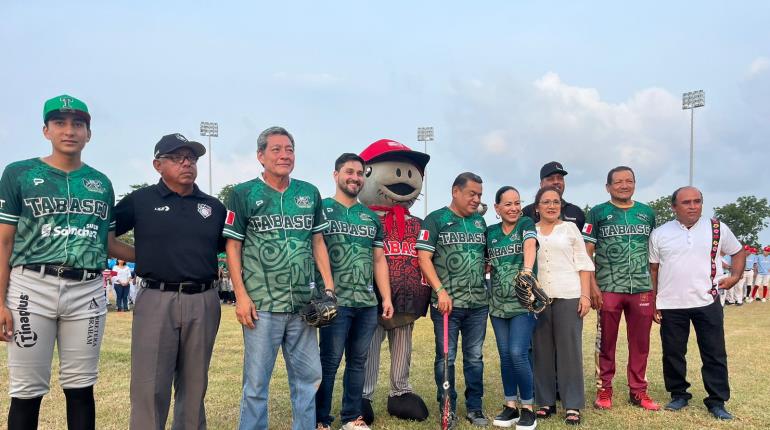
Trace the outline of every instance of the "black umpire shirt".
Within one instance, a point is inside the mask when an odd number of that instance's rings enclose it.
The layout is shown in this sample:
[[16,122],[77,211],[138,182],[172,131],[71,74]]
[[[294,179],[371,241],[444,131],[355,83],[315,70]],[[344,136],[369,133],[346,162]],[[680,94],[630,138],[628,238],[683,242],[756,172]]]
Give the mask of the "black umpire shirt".
[[[561,211],[561,219],[567,221],[573,222],[578,228],[578,230],[582,231],[585,221],[585,214],[581,208],[565,201]],[[524,215],[529,217],[537,223],[540,218],[534,211],[535,203],[525,206],[522,211]]]
[[217,199],[204,193],[195,185],[192,195],[183,196],[171,191],[161,179],[158,184],[139,189],[125,196],[115,207],[116,229],[116,237],[134,228],[136,256],[136,274],[143,278],[166,282],[179,282],[188,281],[203,282],[215,280],[218,276],[217,253],[224,250],[225,240],[222,235],[226,212],[224,205]]

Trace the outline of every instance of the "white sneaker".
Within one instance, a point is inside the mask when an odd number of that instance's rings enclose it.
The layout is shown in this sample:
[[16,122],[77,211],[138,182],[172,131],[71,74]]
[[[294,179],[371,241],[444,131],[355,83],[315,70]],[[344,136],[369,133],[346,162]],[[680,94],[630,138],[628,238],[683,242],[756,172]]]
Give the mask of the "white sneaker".
[[346,423],[342,426],[341,430],[370,430],[370,428],[365,422],[360,415],[356,420]]
[[762,298],[761,301],[763,303],[767,302],[767,299],[766,298]]
[[746,299],[745,302],[748,303],[752,303],[753,301],[754,300],[750,297]]

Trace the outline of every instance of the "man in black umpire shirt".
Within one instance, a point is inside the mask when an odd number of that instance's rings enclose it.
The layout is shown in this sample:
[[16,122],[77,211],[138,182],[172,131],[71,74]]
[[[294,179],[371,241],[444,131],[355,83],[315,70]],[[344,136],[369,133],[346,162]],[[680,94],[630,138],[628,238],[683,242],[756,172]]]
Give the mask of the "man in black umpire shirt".
[[189,141],[179,133],[163,137],[155,146],[153,165],[162,178],[156,185],[137,190],[126,196],[115,206],[116,236],[134,228],[136,254],[136,273],[142,279],[135,303],[132,331],[130,398],[131,402],[130,429],[164,429],[169,409],[172,381],[175,389],[174,429],[197,429],[206,427],[204,400],[207,385],[210,360],[220,320],[220,304],[214,282],[218,275],[217,252],[224,250],[224,241],[221,234],[227,210],[217,199],[204,193],[195,185],[198,158],[205,154],[205,147],[197,142]]
[[[558,189],[562,194],[562,200],[563,204],[561,212],[561,219],[572,222],[577,225],[578,229],[582,231],[585,221],[585,214],[581,208],[573,204],[566,202],[563,195],[565,187],[564,177],[568,173],[559,162],[554,161],[544,164],[540,171],[540,187],[551,186]],[[524,215],[532,218],[535,222],[539,222],[539,216],[534,212],[534,203],[526,206],[522,211]]]

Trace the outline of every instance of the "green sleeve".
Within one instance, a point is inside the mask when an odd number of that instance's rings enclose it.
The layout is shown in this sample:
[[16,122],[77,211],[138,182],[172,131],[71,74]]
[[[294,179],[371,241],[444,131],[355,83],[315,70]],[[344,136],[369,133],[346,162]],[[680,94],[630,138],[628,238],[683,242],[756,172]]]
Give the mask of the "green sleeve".
[[116,231],[115,206],[115,201],[114,190],[111,184],[108,197],[109,211],[109,224],[108,231]]
[[223,230],[223,236],[229,238],[241,241],[245,240],[246,226],[248,215],[244,206],[246,199],[240,195],[240,190],[237,188],[230,193],[226,206],[227,212],[225,223]]
[[436,217],[430,214],[421,223],[421,229],[418,235],[416,246],[416,250],[423,250],[433,252],[435,252],[438,236],[438,228],[435,221]]
[[656,215],[655,210],[651,207],[647,206],[648,209],[650,217],[650,223],[651,231],[656,228]]
[[522,238],[522,243],[528,239],[537,239],[537,234],[535,225],[532,219],[528,217],[523,217],[520,221],[520,226]]
[[598,234],[595,223],[595,219],[597,218],[597,213],[598,205],[590,210],[586,218],[586,220],[582,230],[582,235],[585,241],[593,244],[597,244]]
[[4,171],[0,180],[0,223],[13,225],[17,225],[18,223],[22,208],[21,195],[18,180],[18,176],[15,172],[11,172],[7,167]]
[[369,216],[372,216],[376,226],[376,231],[375,236],[373,240],[373,247],[380,248],[384,248],[384,237],[383,226],[379,218],[376,214],[372,212]]
[[323,205],[323,201],[318,190],[316,188],[314,197],[315,201],[315,212],[314,212],[312,233],[317,233],[321,232],[327,228],[329,224],[326,217]]

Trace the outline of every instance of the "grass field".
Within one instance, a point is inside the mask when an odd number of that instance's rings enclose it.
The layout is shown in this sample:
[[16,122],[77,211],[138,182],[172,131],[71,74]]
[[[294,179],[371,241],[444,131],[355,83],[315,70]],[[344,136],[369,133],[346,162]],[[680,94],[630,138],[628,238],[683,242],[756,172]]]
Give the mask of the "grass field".
[[[688,377],[692,384],[693,400],[688,408],[680,412],[649,412],[630,406],[627,401],[625,366],[626,361],[624,328],[621,328],[618,356],[620,373],[615,380],[615,407],[610,411],[597,411],[590,407],[583,411],[583,428],[606,429],[728,429],[770,429],[770,411],[765,408],[770,400],[770,380],[767,369],[770,345],[764,335],[770,324],[770,303],[755,303],[738,308],[731,306],[726,309],[726,330],[732,398],[727,407],[737,418],[732,422],[717,422],[710,417],[701,401],[705,394],[700,376],[700,362],[693,333],[690,340]],[[99,381],[96,387],[98,429],[127,429],[129,412],[130,329],[132,314],[109,312],[102,350]],[[224,306],[222,323],[219,331],[211,367],[207,406],[208,425],[210,429],[234,429],[237,424],[241,386],[242,356],[242,336],[231,306]],[[432,416],[424,423],[414,423],[391,419],[385,411],[387,392],[387,357],[383,357],[383,369],[375,401],[376,420],[373,429],[437,429],[435,394],[432,365],[434,357],[432,323],[424,318],[418,321],[415,333],[411,383],[429,406]],[[485,386],[484,409],[490,417],[497,413],[502,403],[502,397],[498,358],[493,333],[490,325],[485,344]],[[285,369],[279,355],[270,391],[270,428],[281,429],[290,428],[290,406]],[[63,393],[58,385],[58,366],[54,364],[51,393],[45,397],[41,412],[40,429],[66,429],[66,422]],[[661,403],[667,400],[662,379],[658,327],[654,326],[648,372],[651,396]],[[594,394],[593,361],[593,339],[596,319],[593,311],[586,319],[583,342],[585,362],[585,375],[588,403],[592,402]],[[0,365],[3,369],[0,378],[0,423],[5,424],[9,400],[7,395],[6,348],[4,344],[0,349]],[[558,416],[539,421],[538,428],[564,428],[561,408]],[[458,414],[465,415],[462,393],[464,385],[458,362]],[[341,370],[338,377],[333,414],[339,414]],[[474,428],[464,422],[460,428]]]

